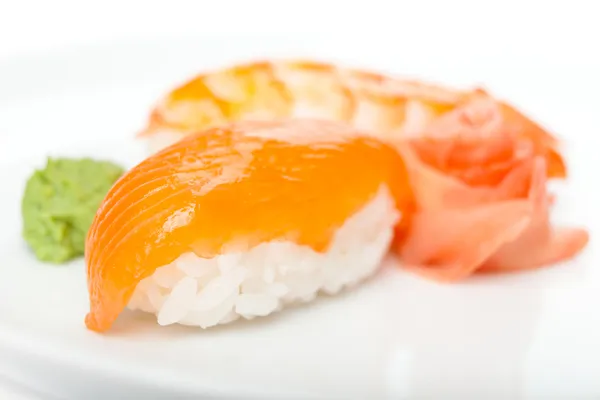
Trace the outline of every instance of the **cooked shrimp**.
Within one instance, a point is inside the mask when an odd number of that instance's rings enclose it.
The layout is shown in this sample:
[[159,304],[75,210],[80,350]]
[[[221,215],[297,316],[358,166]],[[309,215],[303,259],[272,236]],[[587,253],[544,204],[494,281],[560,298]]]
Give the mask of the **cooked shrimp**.
[[[459,107],[479,112],[482,99],[495,101],[501,112],[499,121],[493,121],[496,127],[529,138],[547,158],[551,177],[564,177],[566,172],[563,160],[558,151],[558,141],[540,126],[509,105],[494,99],[482,89],[456,90],[422,82],[386,76],[378,73],[338,67],[323,63],[297,61],[259,62],[236,65],[220,70],[201,74],[174,89],[158,102],[140,136],[149,140],[152,153],[188,135],[202,129],[233,121],[250,120],[271,120],[308,117],[348,123],[355,128],[371,133],[379,137],[396,140],[409,136],[417,136],[435,119]],[[478,119],[497,117],[497,115],[479,115]]]

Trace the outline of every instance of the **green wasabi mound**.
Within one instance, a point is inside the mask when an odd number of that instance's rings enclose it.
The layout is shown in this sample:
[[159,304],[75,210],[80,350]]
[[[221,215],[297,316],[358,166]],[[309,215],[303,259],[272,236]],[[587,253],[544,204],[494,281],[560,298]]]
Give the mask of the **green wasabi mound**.
[[45,167],[35,171],[27,181],[22,201],[23,237],[38,259],[42,261],[56,264],[65,262],[84,254],[86,236],[100,203],[113,185],[124,172],[123,168],[111,162],[94,160],[89,158],[74,159],[66,158],[49,158]]

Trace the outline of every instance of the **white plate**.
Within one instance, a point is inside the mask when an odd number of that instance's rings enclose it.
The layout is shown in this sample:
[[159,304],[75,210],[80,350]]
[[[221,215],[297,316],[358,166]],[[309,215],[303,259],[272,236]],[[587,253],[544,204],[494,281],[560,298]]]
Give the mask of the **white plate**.
[[[600,311],[600,260],[592,245],[599,226],[597,177],[598,109],[593,106],[597,93],[583,91],[597,69],[583,66],[572,76],[570,70],[530,64],[523,68],[495,63],[463,64],[450,68],[431,63],[434,58],[394,57],[385,49],[350,44],[282,38],[215,38],[203,42],[125,43],[82,48],[35,58],[11,60],[0,65],[0,178],[2,193],[0,204],[0,373],[50,394],[72,398],[160,398],[216,396],[271,398],[442,398],[530,399],[537,398],[590,398],[600,396]],[[442,285],[428,282],[387,265],[379,275],[355,291],[280,313],[276,316],[204,331],[180,327],[159,327],[149,318],[129,313],[105,336],[86,331],[83,321],[88,305],[83,264],[80,260],[58,268],[37,262],[22,242],[19,203],[25,179],[47,154],[107,157],[132,165],[143,157],[132,135],[143,123],[150,106],[166,89],[201,69],[233,61],[269,55],[275,56],[312,55],[406,73],[426,73],[438,80],[453,83],[484,83],[494,91],[510,98],[558,132],[566,140],[572,177],[567,185],[559,188],[557,220],[588,225],[593,239],[587,251],[575,261],[539,271],[499,277],[475,278],[462,284]]]

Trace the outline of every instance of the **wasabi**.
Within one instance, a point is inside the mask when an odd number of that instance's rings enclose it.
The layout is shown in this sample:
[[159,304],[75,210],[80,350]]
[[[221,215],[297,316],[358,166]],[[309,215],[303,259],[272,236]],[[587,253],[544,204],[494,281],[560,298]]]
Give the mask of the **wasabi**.
[[88,158],[73,159],[69,158],[48,158],[46,165],[43,169],[36,170],[27,181],[22,201],[23,237],[38,259],[42,261],[56,264],[65,262],[84,254],[86,236],[99,205],[109,190],[124,172],[123,168],[109,161],[99,161]]

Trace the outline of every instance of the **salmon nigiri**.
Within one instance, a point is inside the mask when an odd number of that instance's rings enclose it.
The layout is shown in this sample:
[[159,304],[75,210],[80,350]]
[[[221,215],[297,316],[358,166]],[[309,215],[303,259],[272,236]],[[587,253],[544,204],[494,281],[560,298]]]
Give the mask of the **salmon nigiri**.
[[360,133],[347,125],[315,120],[289,120],[284,122],[241,122],[192,134],[146,159],[123,176],[107,194],[88,233],[86,255],[90,310],[86,318],[86,326],[93,331],[107,331],[125,307],[156,314],[159,325],[179,323],[205,328],[239,319],[269,315],[289,303],[310,301],[321,291],[332,294],[373,274],[388,250],[397,224],[413,201],[403,160],[397,150],[380,140]]

